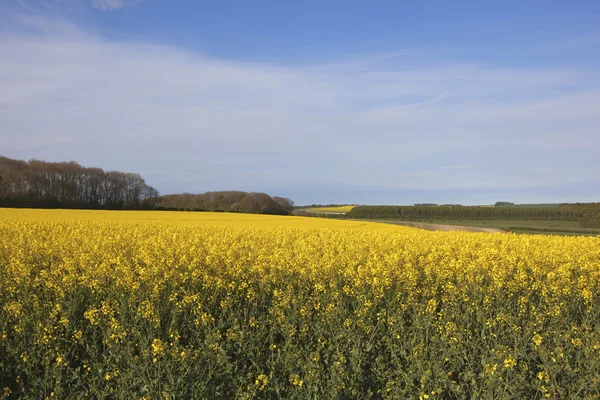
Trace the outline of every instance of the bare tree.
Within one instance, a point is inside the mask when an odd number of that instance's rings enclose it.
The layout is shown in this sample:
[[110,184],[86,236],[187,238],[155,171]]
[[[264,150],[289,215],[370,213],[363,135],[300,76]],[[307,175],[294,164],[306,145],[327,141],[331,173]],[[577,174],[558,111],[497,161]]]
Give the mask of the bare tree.
[[85,168],[75,162],[66,162],[54,163],[37,160],[23,161],[0,157],[0,205],[23,207],[109,208],[116,209],[126,209],[153,208],[159,193],[153,188],[147,185],[144,180],[139,174],[114,171],[106,172],[98,168]]

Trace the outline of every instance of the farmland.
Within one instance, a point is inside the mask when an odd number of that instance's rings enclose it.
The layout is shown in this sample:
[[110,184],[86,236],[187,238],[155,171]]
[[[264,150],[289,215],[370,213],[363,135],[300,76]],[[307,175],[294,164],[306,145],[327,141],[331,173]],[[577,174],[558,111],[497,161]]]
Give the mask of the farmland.
[[432,232],[386,224],[328,219],[240,214],[143,211],[0,210],[0,391],[5,397],[42,398],[240,398],[595,398],[600,394],[600,237],[563,237],[455,232]]
[[311,208],[307,211],[309,211],[317,213],[347,213],[351,211],[354,207],[355,206],[350,206],[346,206],[324,207]]
[[412,206],[356,206],[346,216],[350,218],[419,226],[425,228],[435,229],[435,225],[443,225],[444,230],[452,227],[457,230],[469,228],[473,230],[483,230],[497,229],[517,233],[565,235],[600,235],[600,207],[597,203],[577,204],[514,204],[503,206],[418,205]]
[[[431,225],[436,226],[440,225],[445,226],[461,227],[479,229],[498,229],[508,232],[534,234],[571,235],[591,235],[593,236],[600,235],[600,229],[588,228],[582,228],[579,222],[575,221],[535,220],[467,220],[445,219],[423,219],[423,220],[404,222],[406,224],[425,226]],[[379,222],[403,224],[402,221],[392,220],[382,220]]]

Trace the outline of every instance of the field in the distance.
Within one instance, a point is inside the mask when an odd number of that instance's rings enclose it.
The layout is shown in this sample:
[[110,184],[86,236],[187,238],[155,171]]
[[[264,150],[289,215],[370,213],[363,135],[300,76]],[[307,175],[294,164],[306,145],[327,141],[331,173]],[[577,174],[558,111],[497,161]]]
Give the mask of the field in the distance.
[[494,231],[499,229],[507,232],[537,234],[572,236],[582,235],[600,235],[600,206],[594,203],[586,204],[518,204],[495,206],[471,206],[422,204],[411,206],[357,206],[343,216],[351,219],[377,221],[416,227],[431,230],[447,230]]
[[508,232],[534,234],[575,235],[600,235],[600,229],[586,228],[581,228],[579,221],[530,220],[480,220],[426,219],[419,222],[470,227],[503,229]]
[[0,394],[13,398],[290,398],[387,398],[596,398],[600,382],[600,238],[427,231],[391,225],[329,219],[217,213],[156,212],[58,211],[0,209]]
[[325,207],[320,207],[312,208],[308,209],[308,211],[318,213],[347,213],[351,211],[354,206],[349,205],[347,206]]

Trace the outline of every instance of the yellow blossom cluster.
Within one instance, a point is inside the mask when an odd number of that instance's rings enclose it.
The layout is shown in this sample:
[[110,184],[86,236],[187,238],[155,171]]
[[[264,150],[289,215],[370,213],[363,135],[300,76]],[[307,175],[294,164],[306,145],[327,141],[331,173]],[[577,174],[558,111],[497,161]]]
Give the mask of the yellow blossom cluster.
[[221,213],[36,210],[0,209],[0,397],[46,398],[98,397],[121,398],[308,398],[496,398],[599,398],[600,382],[600,238],[425,231],[391,225],[326,219]]

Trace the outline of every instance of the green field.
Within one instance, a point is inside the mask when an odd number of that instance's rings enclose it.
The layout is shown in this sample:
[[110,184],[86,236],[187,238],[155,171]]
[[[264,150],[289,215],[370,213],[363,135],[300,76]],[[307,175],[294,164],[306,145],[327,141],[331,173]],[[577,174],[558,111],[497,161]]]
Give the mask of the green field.
[[560,228],[569,229],[582,229],[578,221],[542,220],[474,220],[442,219],[423,219],[418,222],[422,222],[451,225],[468,226],[495,228],[507,228],[511,226],[517,226],[535,228],[551,228],[556,229]]
[[495,228],[517,233],[538,234],[571,235],[600,235],[600,229],[581,228],[580,223],[576,221],[533,220],[462,220],[440,219],[424,219],[426,220],[414,221],[411,222],[420,222],[438,224],[476,227]]

